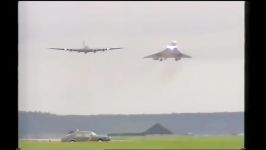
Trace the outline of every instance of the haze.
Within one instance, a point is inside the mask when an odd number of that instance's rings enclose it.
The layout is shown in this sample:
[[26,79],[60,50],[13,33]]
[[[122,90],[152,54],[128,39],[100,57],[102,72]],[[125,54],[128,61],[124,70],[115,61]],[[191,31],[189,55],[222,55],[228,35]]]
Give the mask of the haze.
[[[52,112],[58,114],[80,114],[84,115],[95,114],[138,114],[200,112],[244,111],[244,2],[158,2],[103,2],[19,2],[19,64],[18,68],[19,74],[19,110]],[[150,59],[143,59],[143,57],[160,51],[172,40],[176,40],[181,52],[190,55],[192,59],[183,59],[177,62],[171,59],[161,62]],[[124,47],[124,50],[118,50],[86,54],[63,51],[49,50],[48,47],[75,48],[81,48],[82,41],[86,41],[87,45],[92,48],[117,47]]]

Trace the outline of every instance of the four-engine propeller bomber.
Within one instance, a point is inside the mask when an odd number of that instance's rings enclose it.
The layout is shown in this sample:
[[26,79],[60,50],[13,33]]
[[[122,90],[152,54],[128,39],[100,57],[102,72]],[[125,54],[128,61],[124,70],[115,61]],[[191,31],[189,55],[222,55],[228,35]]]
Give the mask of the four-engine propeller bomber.
[[176,62],[182,58],[191,58],[191,56],[184,54],[179,51],[177,47],[176,41],[172,41],[166,48],[166,49],[160,52],[144,57],[145,58],[153,58],[154,60],[158,60],[162,61],[168,58],[174,58]]
[[83,48],[77,49],[63,48],[48,48],[51,49],[58,50],[73,51],[80,53],[81,52],[85,53],[85,54],[90,52],[94,52],[94,53],[98,51],[114,50],[119,49],[124,49],[122,48],[90,48],[86,45],[85,44],[83,41]]

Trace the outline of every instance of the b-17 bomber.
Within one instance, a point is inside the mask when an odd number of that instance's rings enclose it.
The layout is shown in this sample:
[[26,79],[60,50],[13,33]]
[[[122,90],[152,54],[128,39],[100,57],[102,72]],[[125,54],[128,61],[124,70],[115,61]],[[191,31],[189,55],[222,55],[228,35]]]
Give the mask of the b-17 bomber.
[[80,52],[85,53],[85,54],[91,52],[95,52],[93,53],[100,51],[105,51],[109,50],[124,49],[120,47],[116,48],[89,48],[83,41],[83,48],[76,49],[68,48],[49,48],[47,49],[61,50],[70,51],[70,52],[72,51],[80,53]]

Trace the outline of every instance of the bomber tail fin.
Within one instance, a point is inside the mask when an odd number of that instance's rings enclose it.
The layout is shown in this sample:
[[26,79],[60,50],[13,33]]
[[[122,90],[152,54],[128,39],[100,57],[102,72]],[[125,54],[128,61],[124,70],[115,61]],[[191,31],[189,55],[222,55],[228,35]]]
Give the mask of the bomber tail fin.
[[88,47],[85,42],[84,40],[82,43],[83,44],[83,48],[85,49],[89,48]]

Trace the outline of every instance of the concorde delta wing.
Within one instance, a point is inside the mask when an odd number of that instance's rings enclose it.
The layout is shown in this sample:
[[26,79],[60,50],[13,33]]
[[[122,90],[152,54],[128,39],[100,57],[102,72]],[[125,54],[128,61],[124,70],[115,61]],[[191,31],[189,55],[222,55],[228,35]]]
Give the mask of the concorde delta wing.
[[161,58],[162,52],[159,52],[157,53],[143,57],[145,58],[149,58],[158,59],[160,56]]

